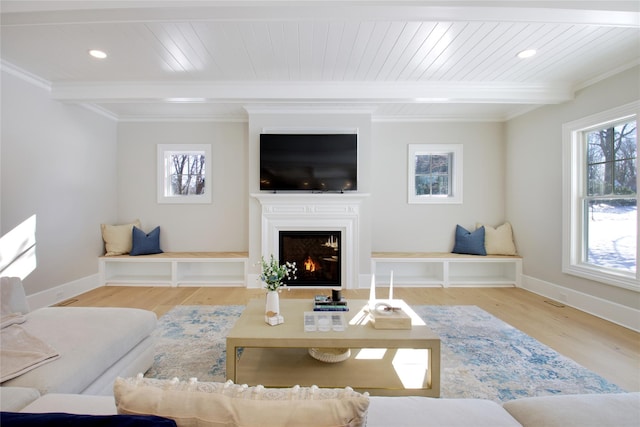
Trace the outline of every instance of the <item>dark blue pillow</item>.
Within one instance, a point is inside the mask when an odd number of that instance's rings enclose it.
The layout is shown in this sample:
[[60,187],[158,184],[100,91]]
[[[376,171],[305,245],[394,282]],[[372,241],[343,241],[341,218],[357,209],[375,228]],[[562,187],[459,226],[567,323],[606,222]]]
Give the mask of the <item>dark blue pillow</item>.
[[80,415],[61,413],[26,413],[2,412],[0,415],[0,424],[4,427],[52,427],[56,426],[77,427],[176,427],[175,421],[171,419],[148,415]]
[[160,236],[160,228],[159,226],[152,230],[150,233],[146,234],[141,230],[134,226],[132,230],[132,250],[130,251],[130,255],[142,255],[162,253],[159,242]]
[[485,244],[485,231],[484,226],[481,227],[472,232],[469,231],[457,224],[455,236],[455,243],[453,253],[463,254],[480,255],[486,256]]

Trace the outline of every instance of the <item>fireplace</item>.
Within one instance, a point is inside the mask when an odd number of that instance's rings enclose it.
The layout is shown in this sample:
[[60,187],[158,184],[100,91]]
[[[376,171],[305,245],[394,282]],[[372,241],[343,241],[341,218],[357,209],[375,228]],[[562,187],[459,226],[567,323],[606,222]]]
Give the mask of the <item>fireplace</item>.
[[[369,195],[363,194],[273,194],[262,193],[251,195],[261,203],[261,214],[260,233],[257,241],[260,245],[260,250],[255,257],[259,260],[261,255],[266,258],[273,254],[281,260],[280,243],[280,232],[306,230],[304,231],[340,232],[339,247],[339,284],[344,289],[357,289],[359,285],[359,268],[366,262],[360,259],[360,253],[364,244],[367,261],[370,250],[370,243],[367,237],[360,235],[360,205],[362,200]],[[259,283],[257,274],[250,283]],[[317,287],[338,285],[322,285],[318,283]],[[369,284],[368,278],[363,283]]]
[[295,262],[297,268],[296,279],[292,278],[284,282],[289,286],[341,286],[341,231],[284,231],[280,230],[279,235],[279,259],[281,263],[288,262]]

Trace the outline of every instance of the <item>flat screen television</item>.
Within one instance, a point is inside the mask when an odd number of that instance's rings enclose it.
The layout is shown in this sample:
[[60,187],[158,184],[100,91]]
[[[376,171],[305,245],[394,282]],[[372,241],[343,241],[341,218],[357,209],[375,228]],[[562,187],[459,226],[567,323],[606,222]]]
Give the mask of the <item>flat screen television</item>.
[[340,192],[357,190],[357,134],[260,134],[260,190],[281,191],[297,191]]

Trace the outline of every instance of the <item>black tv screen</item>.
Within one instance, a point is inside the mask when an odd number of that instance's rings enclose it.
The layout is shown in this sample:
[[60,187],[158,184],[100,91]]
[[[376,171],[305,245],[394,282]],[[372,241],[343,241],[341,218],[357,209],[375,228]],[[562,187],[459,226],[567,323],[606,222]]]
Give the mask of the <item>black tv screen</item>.
[[302,191],[333,192],[353,191],[357,190],[357,134],[260,134],[260,190],[283,191]]

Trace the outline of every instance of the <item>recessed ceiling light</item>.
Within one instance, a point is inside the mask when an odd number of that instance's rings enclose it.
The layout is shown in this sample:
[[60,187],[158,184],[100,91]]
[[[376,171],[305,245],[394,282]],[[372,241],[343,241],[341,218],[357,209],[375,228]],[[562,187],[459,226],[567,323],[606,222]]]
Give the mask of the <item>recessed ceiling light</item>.
[[536,54],[536,50],[534,49],[529,49],[521,51],[517,54],[518,58],[524,59],[525,58],[529,58],[535,55]]
[[107,55],[104,51],[98,50],[92,49],[94,50],[89,50],[89,55],[95,58],[100,59],[104,59],[108,56]]

